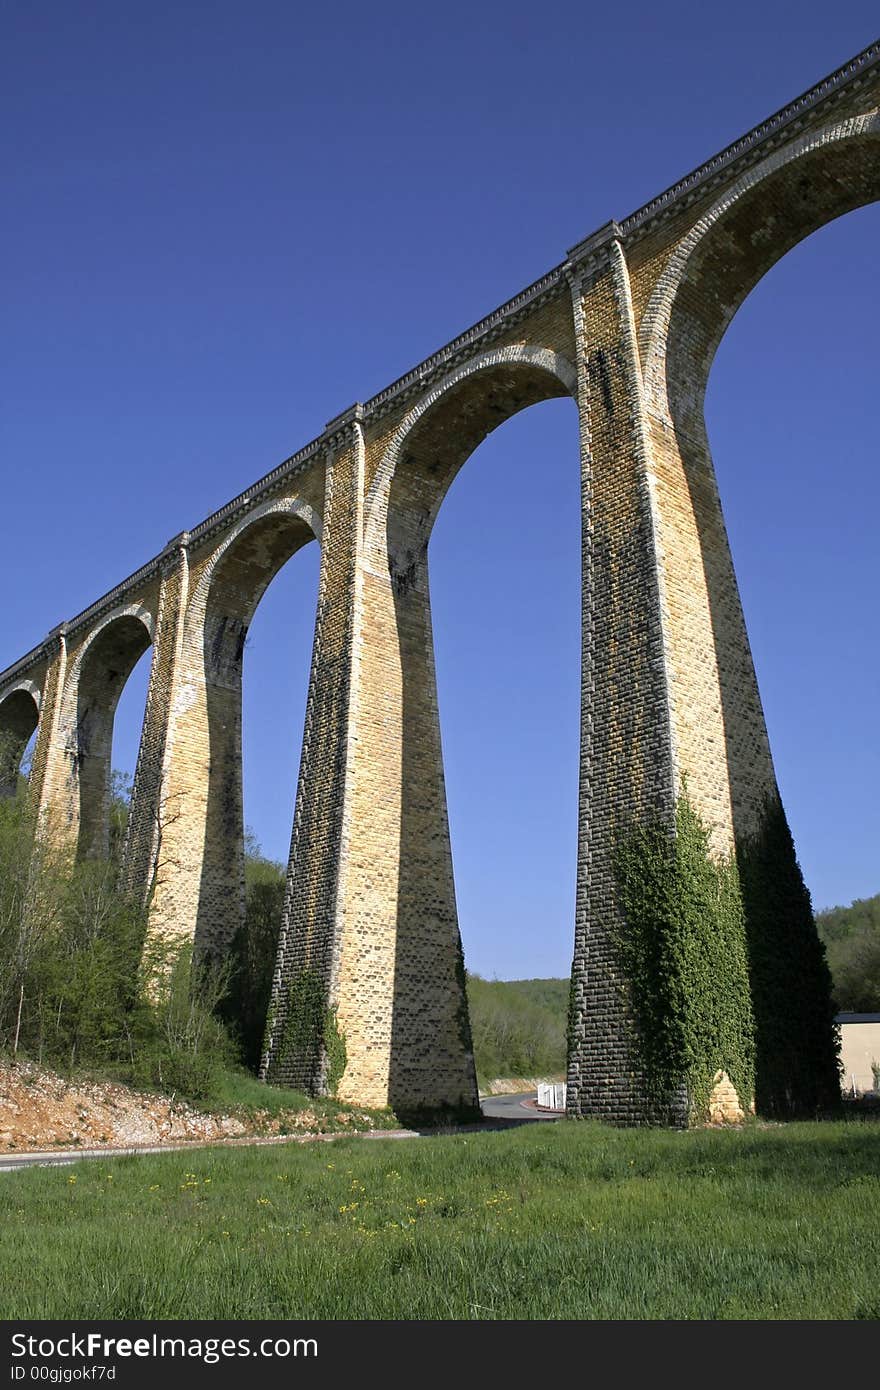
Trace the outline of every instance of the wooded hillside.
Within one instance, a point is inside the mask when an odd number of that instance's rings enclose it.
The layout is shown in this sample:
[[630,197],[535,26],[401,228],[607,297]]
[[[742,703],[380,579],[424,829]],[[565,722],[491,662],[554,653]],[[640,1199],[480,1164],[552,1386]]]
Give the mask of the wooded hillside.
[[488,981],[477,975],[469,975],[467,982],[468,997],[478,1078],[481,1082],[503,1077],[564,1074],[566,1065],[566,1029],[569,983],[564,979],[542,979],[511,981]]
[[835,907],[816,914],[816,920],[820,935],[826,946],[829,966],[833,977],[835,1002],[839,1011],[858,1012],[880,1012],[880,893],[870,898],[857,900],[847,907]]

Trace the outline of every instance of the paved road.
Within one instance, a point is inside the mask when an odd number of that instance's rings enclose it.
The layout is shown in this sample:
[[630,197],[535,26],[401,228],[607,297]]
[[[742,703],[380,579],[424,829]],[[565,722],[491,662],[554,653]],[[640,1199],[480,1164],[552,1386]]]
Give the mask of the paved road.
[[560,1113],[539,1111],[523,1102],[533,1102],[537,1099],[533,1091],[525,1094],[491,1096],[481,1100],[481,1108],[485,1117],[494,1120],[499,1119],[514,1123],[537,1121],[555,1120],[560,1118]]
[[283,1145],[299,1145],[316,1142],[328,1143],[347,1137],[357,1137],[365,1139],[410,1139],[419,1137],[417,1132],[410,1130],[383,1130],[275,1136],[247,1136],[226,1140],[184,1141],[172,1143],[113,1148],[84,1149],[0,1155],[0,1173],[32,1166],[65,1166],[85,1160],[108,1160],[121,1157],[136,1157],[153,1154],[188,1151],[209,1148],[226,1148]]

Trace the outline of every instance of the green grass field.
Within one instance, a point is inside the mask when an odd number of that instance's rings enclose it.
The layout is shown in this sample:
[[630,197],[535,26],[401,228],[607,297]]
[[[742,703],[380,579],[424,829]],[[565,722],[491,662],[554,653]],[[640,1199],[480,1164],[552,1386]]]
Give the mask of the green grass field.
[[[266,1084],[242,1067],[227,1067],[215,1069],[210,1095],[203,1099],[192,1099],[190,1105],[209,1113],[231,1113],[246,1121],[262,1116],[295,1122],[297,1116],[306,1111],[314,1118],[309,1128],[321,1132],[346,1132],[371,1129],[398,1129],[401,1123],[390,1109],[371,1109],[337,1101],[328,1097],[317,1098],[289,1089]],[[297,1127],[292,1122],[291,1132]]]
[[507,1131],[401,1140],[343,1140],[299,1146],[193,1152],[0,1174],[0,1315],[9,1318],[461,1318],[851,1319],[880,1317],[880,1127],[874,1123],[844,1122],[688,1132],[615,1130],[591,1123],[566,1122]]

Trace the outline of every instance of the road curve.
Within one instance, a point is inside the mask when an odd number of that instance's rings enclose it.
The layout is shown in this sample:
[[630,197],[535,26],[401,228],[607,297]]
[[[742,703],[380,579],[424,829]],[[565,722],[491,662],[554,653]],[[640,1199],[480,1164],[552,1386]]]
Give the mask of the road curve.
[[534,1091],[522,1094],[487,1096],[481,1100],[481,1108],[484,1116],[488,1119],[509,1121],[515,1123],[534,1121],[558,1120],[561,1116],[561,1112],[543,1111],[535,1108],[536,1097]]

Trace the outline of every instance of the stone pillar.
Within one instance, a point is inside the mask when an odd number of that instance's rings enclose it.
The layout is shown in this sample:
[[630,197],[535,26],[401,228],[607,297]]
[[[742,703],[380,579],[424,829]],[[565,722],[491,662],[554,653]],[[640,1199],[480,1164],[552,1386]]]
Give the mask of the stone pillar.
[[[288,920],[279,958],[266,1068],[270,1078],[313,1085],[333,1083],[333,1055],[346,1061],[336,1089],[340,1097],[409,1114],[450,1109],[472,1112],[477,1102],[453,884],[436,697],[425,550],[414,565],[404,558],[405,543],[367,561],[363,552],[363,436],[357,409],[341,418],[328,483],[318,626],[288,898]],[[328,1027],[331,1031],[320,1048],[307,1041],[317,1026]]]
[[344,933],[339,986],[340,1010],[357,1045],[341,1093],[387,1100],[399,1114],[446,1108],[467,1112],[478,1105],[455,896],[438,712],[425,538],[404,532],[385,538],[387,553],[363,565],[359,596],[358,679],[354,717],[356,733],[350,842],[342,908]]
[[729,855],[739,840],[756,833],[767,799],[778,794],[765,721],[703,417],[701,382],[688,382],[688,410],[675,422],[654,397],[644,415],[650,453],[652,493],[655,503],[664,590],[670,703],[674,723],[679,778],[686,780],[689,799],[705,821],[716,855]]
[[40,681],[41,689],[37,730],[28,783],[31,805],[37,812],[41,806],[53,723],[60,686],[63,676],[65,647],[62,628],[58,628],[49,634],[42,647],[43,668]]
[[70,841],[71,829],[67,812],[69,804],[66,787],[69,777],[69,770],[65,747],[59,737],[61,708],[68,667],[68,650],[66,624],[60,624],[47,637],[48,665],[41,701],[40,718],[30,783],[31,792],[42,833],[52,835],[58,842],[62,839]]
[[[164,567],[160,620],[145,730],[136,776],[140,784],[133,802],[132,833],[126,849],[126,867],[131,883],[148,889],[150,936],[171,943],[193,942],[195,949],[221,961],[244,917],[244,865],[241,748],[241,676],[247,618],[209,601],[217,567],[236,535],[235,529],[217,547],[193,556],[188,534],[169,546]],[[251,599],[249,594],[237,596],[246,609]],[[273,577],[268,570],[262,587]]]
[[[710,278],[691,268],[674,313],[669,312],[670,289],[650,300],[643,332],[646,423],[666,607],[667,665],[679,784],[706,827],[715,860],[734,860],[741,909],[755,1106],[762,1113],[775,1116],[812,1115],[840,1103],[831,980],[777,786],[767,731],[705,426],[704,393],[715,344],[774,243],[753,233],[722,240],[714,273]],[[726,968],[728,986],[737,968],[732,949]],[[665,304],[666,312],[650,315],[650,303]],[[682,257],[668,260],[682,279]]]
[[340,935],[337,910],[351,750],[350,722],[356,586],[363,469],[359,410],[354,408],[328,425],[319,585],[308,697],[279,946],[260,1073],[272,1081],[319,1095],[338,1083],[338,1059],[331,1058],[333,1013],[336,1006]]
[[828,976],[779,797],[712,465],[700,416],[701,382],[692,376],[678,382],[684,406],[673,421],[646,406],[628,261],[614,224],[573,252],[572,278],[581,347],[579,367],[584,466],[584,687],[578,899],[570,1029],[569,1102],[570,1112],[626,1122],[685,1121],[711,1109],[717,1088],[737,1087],[740,1102],[776,1114],[812,1113],[834,1100],[835,1086]]
[[163,559],[157,639],[148,692],[146,717],[135,776],[130,827],[124,858],[126,881],[148,907],[148,937],[170,943],[192,941],[195,937],[204,836],[205,807],[207,796],[207,729],[200,694],[204,686],[200,632],[194,635],[186,630],[190,589],[190,562],[186,532],[168,545]]
[[171,692],[178,653],[181,623],[186,601],[188,569],[186,546],[189,535],[183,533],[168,544],[160,560],[160,584],[150,673],[142,731],[132,789],[129,818],[122,858],[122,883],[139,907],[146,910],[153,898],[157,875],[166,867],[163,860],[163,835],[173,811],[163,799],[163,773],[166,761],[168,732],[171,713]]
[[568,1112],[636,1124],[652,1118],[614,939],[626,928],[619,902],[614,863],[617,839],[630,823],[658,819],[672,826],[676,788],[663,616],[663,594],[647,456],[627,270],[614,223],[573,252],[571,278],[578,343],[578,379],[583,486],[583,676],[577,906],[571,996],[568,1083]]

